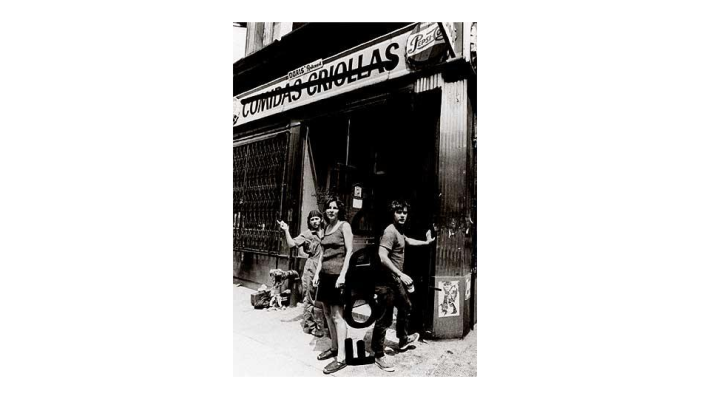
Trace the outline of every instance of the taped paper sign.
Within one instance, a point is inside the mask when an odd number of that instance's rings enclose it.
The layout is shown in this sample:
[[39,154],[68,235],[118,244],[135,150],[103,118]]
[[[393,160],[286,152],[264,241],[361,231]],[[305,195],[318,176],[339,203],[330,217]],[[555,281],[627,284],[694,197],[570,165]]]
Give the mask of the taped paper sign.
[[458,294],[459,290],[459,283],[458,279],[453,281],[440,281],[439,284],[438,301],[439,317],[443,317],[460,316],[460,311],[459,298]]

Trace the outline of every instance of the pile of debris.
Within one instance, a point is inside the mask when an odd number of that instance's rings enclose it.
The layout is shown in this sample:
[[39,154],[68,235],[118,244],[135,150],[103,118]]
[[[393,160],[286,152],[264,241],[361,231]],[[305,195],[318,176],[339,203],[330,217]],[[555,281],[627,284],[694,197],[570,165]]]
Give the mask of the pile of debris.
[[262,285],[257,292],[251,295],[251,305],[256,309],[272,308],[273,309],[284,309],[289,306],[291,289],[284,289],[289,280],[299,280],[298,272],[294,270],[287,270],[273,269],[269,272],[272,282],[272,286],[269,290],[266,285]]

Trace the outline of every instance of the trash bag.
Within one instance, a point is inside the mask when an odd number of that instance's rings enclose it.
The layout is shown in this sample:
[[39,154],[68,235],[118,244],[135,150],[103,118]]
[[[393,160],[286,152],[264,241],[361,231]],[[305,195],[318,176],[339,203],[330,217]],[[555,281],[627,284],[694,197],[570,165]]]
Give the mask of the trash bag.
[[270,291],[259,291],[251,294],[251,305],[256,309],[261,309],[269,307],[269,303],[271,299],[271,295]]

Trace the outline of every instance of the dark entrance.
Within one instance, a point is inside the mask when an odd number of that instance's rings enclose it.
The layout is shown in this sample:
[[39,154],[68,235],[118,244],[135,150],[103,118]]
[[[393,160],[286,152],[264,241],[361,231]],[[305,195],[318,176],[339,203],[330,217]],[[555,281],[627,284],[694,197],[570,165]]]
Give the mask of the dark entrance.
[[[438,90],[422,94],[400,94],[378,104],[357,110],[312,120],[308,124],[308,141],[313,164],[316,192],[308,195],[316,195],[319,209],[324,209],[326,199],[329,194],[337,194],[346,203],[347,219],[354,230],[354,251],[370,245],[376,245],[384,229],[391,221],[391,216],[387,211],[387,204],[394,199],[405,199],[411,206],[405,234],[416,239],[424,239],[426,231],[433,228],[438,207],[437,164],[438,124],[441,94]],[[415,280],[414,311],[410,325],[413,330],[430,330],[434,296],[429,288],[433,274],[434,245],[427,247],[407,247],[405,258],[405,272]]]

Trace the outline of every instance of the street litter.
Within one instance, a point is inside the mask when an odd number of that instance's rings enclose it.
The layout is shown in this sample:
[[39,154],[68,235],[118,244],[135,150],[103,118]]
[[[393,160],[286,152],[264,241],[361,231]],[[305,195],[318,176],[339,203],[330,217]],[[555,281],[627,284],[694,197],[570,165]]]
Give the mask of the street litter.
[[287,282],[292,279],[298,280],[298,273],[294,270],[288,270],[272,269],[269,273],[272,283],[271,290],[266,285],[262,284],[256,293],[251,294],[251,305],[256,309],[262,309],[266,308],[277,309],[285,309],[289,306],[291,289],[283,289]]

